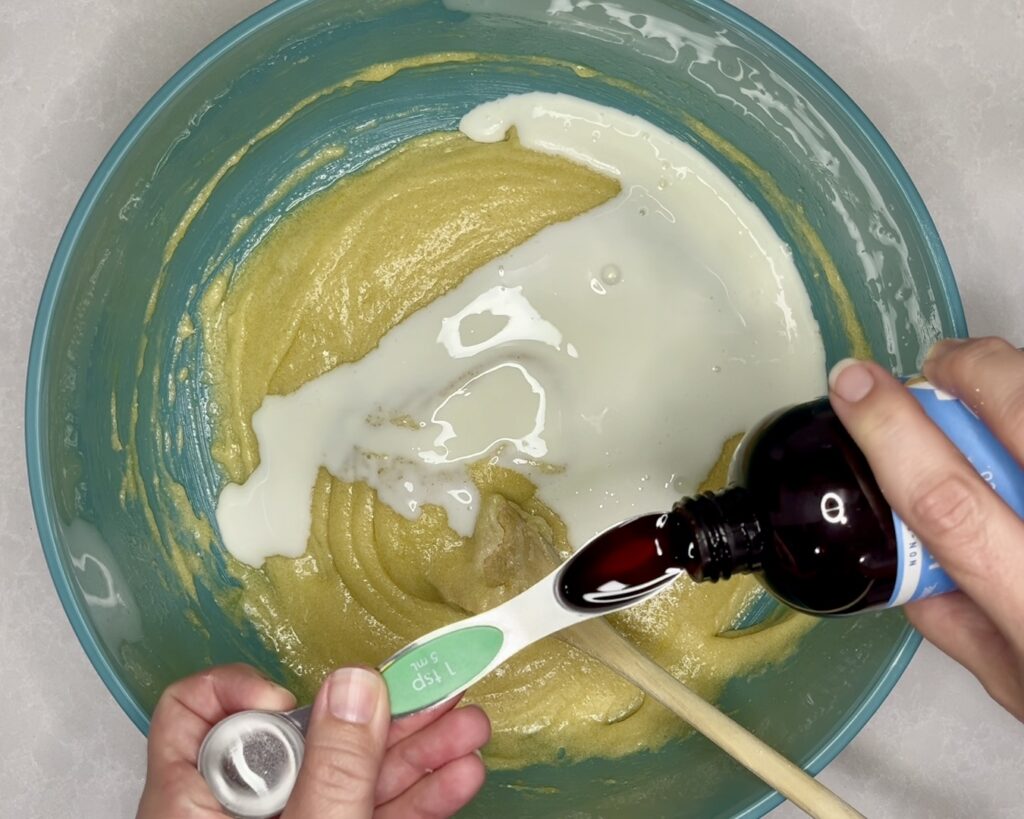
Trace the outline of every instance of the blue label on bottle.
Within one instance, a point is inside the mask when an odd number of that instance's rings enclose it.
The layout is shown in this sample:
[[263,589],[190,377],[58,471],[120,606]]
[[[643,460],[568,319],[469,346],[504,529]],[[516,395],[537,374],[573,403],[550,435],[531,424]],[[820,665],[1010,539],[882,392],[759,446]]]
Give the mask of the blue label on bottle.
[[[917,399],[932,420],[965,456],[981,476],[1019,516],[1024,517],[1024,470],[974,413],[960,401],[923,381],[908,384],[912,395]],[[957,586],[900,517],[894,514],[899,561],[897,579],[889,606],[901,605],[919,599],[953,591]]]

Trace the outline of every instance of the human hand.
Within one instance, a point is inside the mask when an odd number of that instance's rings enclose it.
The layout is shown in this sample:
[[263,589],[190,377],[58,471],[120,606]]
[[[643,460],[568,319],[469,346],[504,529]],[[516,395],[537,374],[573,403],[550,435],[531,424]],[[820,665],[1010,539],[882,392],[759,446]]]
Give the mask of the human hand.
[[[346,668],[332,673],[318,693],[311,716],[303,764],[282,819],[369,819],[438,819],[452,815],[470,801],[484,782],[485,769],[476,751],[488,741],[491,727],[483,711],[474,706],[453,710],[454,702],[392,723],[386,687],[378,674],[363,668]],[[198,750],[207,732],[224,717],[246,709],[287,710],[296,706],[294,697],[246,665],[232,665],[213,668],[173,684],[164,692],[153,714],[148,745],[147,778],[136,819],[211,819],[227,817],[196,768]]]
[[[875,362],[837,365],[830,377],[832,406],[866,457],[887,500],[958,585],[960,591],[911,603],[904,608],[910,622],[931,642],[972,671],[992,697],[1014,715],[1024,721],[1024,523],[983,480],[898,381]],[[943,341],[934,347],[924,365],[923,374],[935,386],[963,400],[1017,459],[1024,464],[1024,355],[1001,339],[988,338],[963,341]]]

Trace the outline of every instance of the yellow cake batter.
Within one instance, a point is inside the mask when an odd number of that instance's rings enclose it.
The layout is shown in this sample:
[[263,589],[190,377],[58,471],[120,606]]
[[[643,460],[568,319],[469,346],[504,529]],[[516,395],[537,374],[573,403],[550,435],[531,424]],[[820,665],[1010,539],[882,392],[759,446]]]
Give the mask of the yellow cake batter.
[[[619,183],[568,161],[526,150],[514,139],[483,145],[454,132],[419,137],[360,174],[349,177],[307,202],[279,224],[238,270],[226,272],[206,290],[200,321],[217,403],[215,455],[231,482],[244,482],[260,458],[250,419],[267,395],[285,394],[339,365],[361,359],[398,323],[451,288],[484,263],[512,249],[548,225],[572,218],[616,196]],[[483,502],[474,536],[463,539],[450,529],[442,509],[427,506],[418,520],[408,520],[380,501],[366,484],[340,482],[322,469],[314,491],[312,531],[306,554],[297,559],[272,558],[259,570],[229,561],[243,588],[235,602],[290,669],[300,697],[310,697],[329,670],[346,663],[376,664],[421,634],[506,599],[548,571],[553,555],[569,553],[563,522],[535,496],[535,487],[520,474],[481,463],[472,472]],[[487,761],[495,768],[656,748],[683,732],[684,726],[626,682],[554,637],[521,653],[471,690],[468,700],[483,704],[495,725]],[[614,623],[646,652],[708,698],[716,696],[728,680],[784,656],[812,621],[799,616],[742,637],[722,636],[757,592],[756,582],[747,578],[720,585],[681,583],[647,604],[618,616]],[[731,448],[727,446],[709,484],[720,485]]]

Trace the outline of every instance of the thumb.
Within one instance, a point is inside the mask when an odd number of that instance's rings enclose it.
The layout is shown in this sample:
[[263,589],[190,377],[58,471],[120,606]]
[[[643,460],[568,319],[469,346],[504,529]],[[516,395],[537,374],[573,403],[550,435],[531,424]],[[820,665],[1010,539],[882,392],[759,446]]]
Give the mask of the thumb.
[[329,676],[316,698],[306,736],[305,756],[296,784],[282,819],[336,819],[368,819],[373,815],[375,789],[385,750],[390,720],[389,700],[384,682],[377,672],[364,668],[341,668]]

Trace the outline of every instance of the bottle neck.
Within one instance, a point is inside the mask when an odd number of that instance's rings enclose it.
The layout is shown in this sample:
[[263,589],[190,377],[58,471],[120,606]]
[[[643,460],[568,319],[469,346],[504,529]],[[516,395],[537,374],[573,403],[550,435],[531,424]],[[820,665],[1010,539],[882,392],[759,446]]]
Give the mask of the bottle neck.
[[734,574],[757,571],[762,566],[762,558],[770,536],[768,525],[757,512],[752,496],[742,487],[733,487],[716,493],[707,492],[697,496],[683,498],[673,506],[672,512],[689,531],[688,553],[683,560],[688,573],[696,582],[725,580]]

